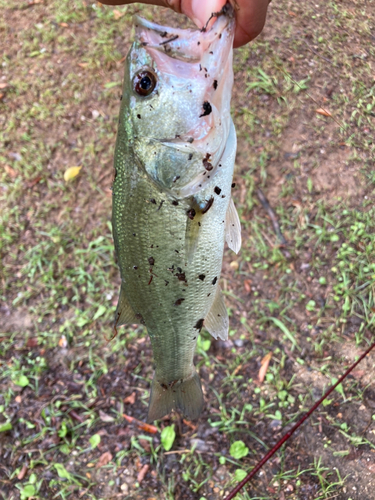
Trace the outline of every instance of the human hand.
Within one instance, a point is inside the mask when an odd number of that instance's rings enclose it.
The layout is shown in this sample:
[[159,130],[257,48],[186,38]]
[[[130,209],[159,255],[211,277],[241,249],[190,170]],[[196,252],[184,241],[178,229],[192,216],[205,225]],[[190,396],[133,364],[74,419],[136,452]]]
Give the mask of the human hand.
[[[263,28],[265,21],[268,7],[270,0],[236,0],[238,8],[236,11],[236,30],[234,40],[234,47],[239,47],[247,43],[259,35]],[[176,12],[185,14],[196,23],[199,28],[202,28],[206,23],[212,12],[218,12],[226,4],[227,0],[141,0],[140,3],[164,6],[172,9]],[[100,0],[102,4],[114,5],[118,5],[134,3],[134,0]]]

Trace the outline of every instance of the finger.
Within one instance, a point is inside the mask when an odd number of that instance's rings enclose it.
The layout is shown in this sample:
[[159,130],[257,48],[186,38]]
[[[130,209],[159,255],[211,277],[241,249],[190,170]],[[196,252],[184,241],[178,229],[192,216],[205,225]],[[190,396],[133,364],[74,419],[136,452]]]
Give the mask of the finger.
[[236,29],[234,41],[234,48],[239,47],[246,44],[260,34],[264,26],[266,18],[267,10],[270,0],[236,0],[239,8],[236,13]]
[[[133,0],[100,0],[100,3],[108,5],[127,5],[136,2]],[[168,0],[141,0],[143,1],[139,1],[139,3],[169,7],[171,5],[168,5]]]
[[[262,30],[265,22],[268,6],[271,0],[231,0],[237,4],[236,17],[236,29],[234,41],[234,47],[239,47],[254,39]],[[227,0],[141,0],[141,3],[168,7],[178,13],[183,13],[193,20],[199,28],[203,27],[213,12],[218,12],[225,4]],[[134,0],[102,0],[101,3],[111,5],[121,5],[134,3]]]
[[200,0],[181,0],[181,12],[186,15],[195,22],[196,25],[200,28],[205,26],[212,13],[220,11],[225,4],[227,0],[208,0],[204,1]]
[[[247,43],[259,35],[263,28],[265,21],[268,7],[270,0],[232,0],[232,3],[236,4],[236,28],[234,40],[234,47],[239,47]],[[181,0],[181,12],[191,18],[200,28],[204,26],[212,13],[220,11],[228,0]]]

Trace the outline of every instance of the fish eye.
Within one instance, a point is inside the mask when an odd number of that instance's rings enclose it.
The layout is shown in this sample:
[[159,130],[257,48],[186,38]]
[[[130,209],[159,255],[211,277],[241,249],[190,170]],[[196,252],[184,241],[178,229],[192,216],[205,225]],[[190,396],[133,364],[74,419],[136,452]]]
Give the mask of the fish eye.
[[136,93],[141,96],[147,96],[151,94],[155,88],[157,83],[156,76],[151,72],[146,70],[136,74],[133,79],[133,88]]

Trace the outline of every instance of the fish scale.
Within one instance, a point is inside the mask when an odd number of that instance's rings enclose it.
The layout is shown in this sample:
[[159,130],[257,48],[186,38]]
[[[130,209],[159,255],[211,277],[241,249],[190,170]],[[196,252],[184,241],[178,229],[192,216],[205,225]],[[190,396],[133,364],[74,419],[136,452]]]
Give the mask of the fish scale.
[[[230,194],[236,145],[234,128],[230,117],[228,100],[223,99],[232,83],[231,50],[234,28],[233,13],[226,9],[213,26],[217,33],[178,30],[174,40],[186,38],[185,50],[198,39],[205,43],[206,49],[216,47],[227,54],[228,76],[218,82],[217,109],[214,98],[209,106],[204,102],[197,106],[204,85],[212,85],[207,78],[194,85],[195,79],[189,80],[192,92],[188,95],[198,112],[187,115],[184,111],[189,103],[176,100],[176,78],[171,82],[164,65],[168,64],[169,73],[176,56],[180,69],[184,63],[184,74],[197,72],[197,64],[186,54],[187,62],[181,63],[181,49],[174,54],[173,48],[158,58],[145,40],[156,40],[163,28],[136,17],[138,35],[127,58],[115,157],[115,179],[113,185],[113,233],[122,282],[119,301],[115,317],[115,325],[141,323],[146,326],[151,342],[155,364],[148,415],[149,421],[162,417],[173,409],[178,409],[190,418],[198,418],[203,404],[202,388],[193,361],[198,335],[204,325],[214,337],[227,338],[228,320],[219,285],[225,237],[232,248],[238,246],[239,224],[237,212],[232,210]],[[223,75],[223,68],[216,68],[214,60],[209,71]],[[201,109],[214,109],[219,115],[211,117]],[[179,113],[178,119],[170,119],[172,113]],[[225,152],[215,154],[214,146]],[[211,87],[205,92],[209,95],[214,93]],[[197,125],[192,128],[192,114]]]

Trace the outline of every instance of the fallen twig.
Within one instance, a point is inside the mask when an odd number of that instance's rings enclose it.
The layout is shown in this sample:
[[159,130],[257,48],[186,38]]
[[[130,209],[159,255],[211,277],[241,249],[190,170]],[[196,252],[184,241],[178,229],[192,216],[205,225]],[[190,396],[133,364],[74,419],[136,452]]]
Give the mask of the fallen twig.
[[266,211],[270,218],[275,232],[281,243],[282,244],[286,246],[287,242],[281,231],[277,218],[267,199],[264,194],[260,188],[258,188],[256,192],[259,199],[263,207]]
[[158,429],[154,425],[148,424],[137,419],[131,416],[124,414],[123,413],[123,417],[127,422],[132,423],[136,425],[142,430],[146,432],[154,434],[158,432]]

